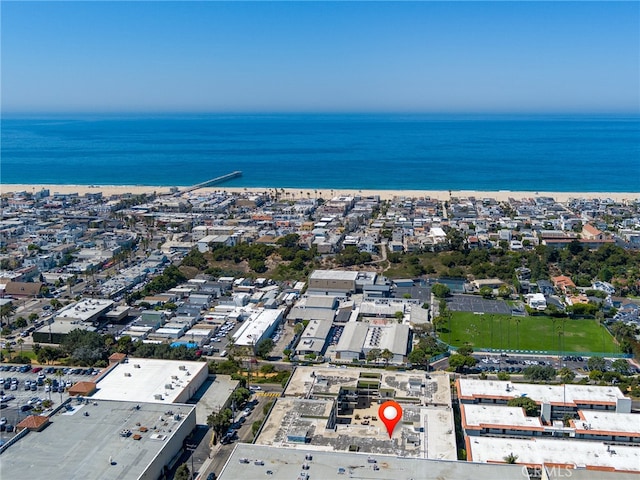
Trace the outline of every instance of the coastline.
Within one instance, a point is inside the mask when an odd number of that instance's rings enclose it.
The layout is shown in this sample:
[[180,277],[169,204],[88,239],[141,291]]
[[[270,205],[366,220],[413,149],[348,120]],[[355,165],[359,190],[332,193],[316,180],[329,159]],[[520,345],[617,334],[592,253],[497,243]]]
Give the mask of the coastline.
[[[280,191],[285,190],[284,198],[312,198],[321,197],[326,199],[337,196],[369,196],[378,195],[383,200],[391,200],[398,197],[413,198],[428,197],[444,201],[451,197],[462,198],[474,197],[479,198],[491,198],[501,201],[506,201],[510,198],[521,199],[539,197],[551,197],[560,202],[565,202],[571,199],[583,198],[588,199],[609,199],[619,202],[640,200],[640,192],[580,192],[518,191],[502,190],[496,191],[474,190],[401,190],[351,189],[340,189],[276,188]],[[19,192],[35,193],[43,189],[48,189],[51,193],[68,194],[77,193],[81,195],[88,193],[101,193],[105,196],[120,195],[129,193],[134,194],[154,193],[168,196],[172,187],[168,186],[126,185],[72,185],[50,184],[1,184],[0,193],[5,194]],[[204,187],[186,195],[195,196],[200,192],[208,193],[219,192],[245,193],[272,192],[275,187],[227,187],[220,185],[216,187]],[[183,189],[189,187],[177,187]]]

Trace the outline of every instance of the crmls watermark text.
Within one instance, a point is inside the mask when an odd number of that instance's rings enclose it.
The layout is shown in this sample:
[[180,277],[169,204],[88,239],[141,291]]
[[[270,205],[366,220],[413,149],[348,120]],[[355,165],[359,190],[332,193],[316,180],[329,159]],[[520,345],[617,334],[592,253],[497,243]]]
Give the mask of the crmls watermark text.
[[[532,467],[522,466],[522,473],[524,478],[548,478],[546,477],[555,478],[570,478],[572,475],[572,469],[568,467],[550,466],[552,467]],[[545,473],[544,477],[543,476],[543,469]]]

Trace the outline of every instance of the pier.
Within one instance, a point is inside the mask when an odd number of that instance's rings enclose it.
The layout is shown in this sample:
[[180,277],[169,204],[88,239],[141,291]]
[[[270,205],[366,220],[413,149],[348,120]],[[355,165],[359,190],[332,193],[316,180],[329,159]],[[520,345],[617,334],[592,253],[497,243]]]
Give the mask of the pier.
[[211,179],[194,185],[186,188],[180,191],[179,194],[188,193],[198,189],[212,186],[226,181],[232,179],[242,176],[242,171],[235,171],[228,174]]

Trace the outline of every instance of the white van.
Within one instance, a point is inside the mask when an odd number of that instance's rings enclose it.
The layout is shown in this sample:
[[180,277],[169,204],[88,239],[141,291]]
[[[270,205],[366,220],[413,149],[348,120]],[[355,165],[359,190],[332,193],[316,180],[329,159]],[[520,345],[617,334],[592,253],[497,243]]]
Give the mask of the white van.
[[227,356],[227,352],[228,351],[224,350],[220,353],[220,357],[225,357]]

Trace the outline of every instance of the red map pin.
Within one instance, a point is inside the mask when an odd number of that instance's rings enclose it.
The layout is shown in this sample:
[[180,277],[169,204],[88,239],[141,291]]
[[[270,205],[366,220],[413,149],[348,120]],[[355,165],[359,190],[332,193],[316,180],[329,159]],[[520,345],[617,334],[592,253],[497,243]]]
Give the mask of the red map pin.
[[379,417],[386,427],[390,438],[392,437],[393,430],[402,417],[403,412],[401,406],[397,402],[393,401],[386,401],[379,407],[378,414]]

